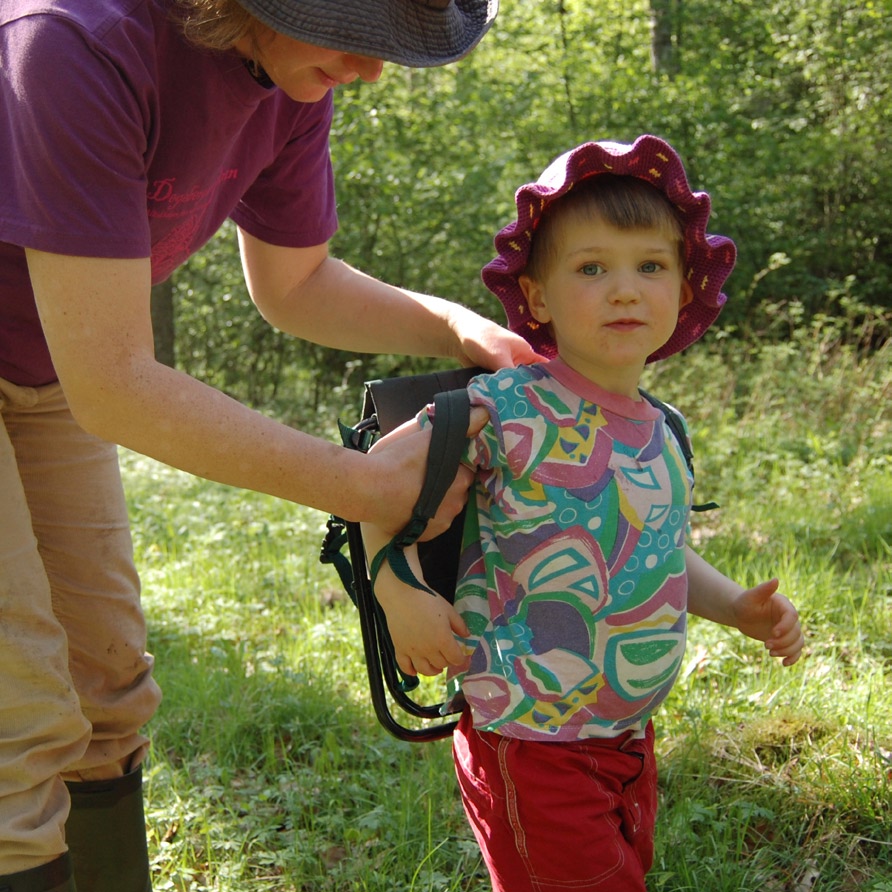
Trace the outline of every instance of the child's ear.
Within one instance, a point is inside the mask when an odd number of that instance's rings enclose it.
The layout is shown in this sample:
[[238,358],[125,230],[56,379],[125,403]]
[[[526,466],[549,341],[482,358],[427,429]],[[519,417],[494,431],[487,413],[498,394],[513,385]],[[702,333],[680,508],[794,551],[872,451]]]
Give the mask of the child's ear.
[[679,309],[681,309],[689,304],[693,301],[693,292],[690,284],[686,279],[682,281],[680,292],[680,296]]
[[551,317],[546,305],[544,297],[544,289],[540,283],[527,275],[520,275],[518,278],[518,283],[524,295],[531,314],[535,320],[543,324],[551,321]]

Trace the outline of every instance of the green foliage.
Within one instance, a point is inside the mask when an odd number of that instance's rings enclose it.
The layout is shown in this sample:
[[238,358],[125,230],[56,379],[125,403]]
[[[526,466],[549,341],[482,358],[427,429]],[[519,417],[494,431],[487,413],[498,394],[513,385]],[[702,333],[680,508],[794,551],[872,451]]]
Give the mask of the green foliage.
[[[753,491],[764,492],[768,516],[758,522],[786,530],[792,537],[803,536],[839,561],[858,563],[882,555],[882,543],[892,542],[892,511],[886,479],[892,464],[892,414],[888,409],[892,388],[892,341],[878,350],[867,349],[876,320],[859,306],[851,304],[849,317],[818,314],[805,322],[802,308],[795,305],[773,317],[774,337],[747,343],[726,338],[712,344],[697,344],[692,350],[649,368],[647,388],[682,407],[693,427],[700,499],[716,499],[737,522],[726,516],[721,521],[726,537],[738,523],[743,553],[755,535],[753,510],[739,516],[738,507],[752,498]],[[702,517],[706,536],[713,515]],[[888,327],[888,312],[879,323]],[[698,478],[709,480],[709,490]]]
[[[892,419],[892,350],[858,350],[867,333],[860,318],[811,320],[796,312],[774,321],[785,333],[775,344],[726,339],[709,351],[702,345],[651,369],[647,387],[685,411],[694,433],[699,493],[723,506],[694,521],[696,547],[718,567],[746,585],[775,574],[802,612],[808,651],[797,666],[784,670],[755,641],[692,617],[685,665],[675,689],[656,717],[661,800],[650,892],[887,892],[892,886]],[[153,652],[165,698],[151,728],[147,816],[156,890],[183,892],[485,892],[490,887],[458,800],[447,743],[408,745],[392,740],[374,721],[367,691],[357,616],[332,568],[317,561],[325,518],[314,510],[200,481],[124,452],[124,467]]]
[[[450,295],[501,314],[476,280],[480,266],[490,259],[492,235],[508,220],[515,187],[533,178],[552,157],[584,139],[630,139],[646,131],[669,138],[686,160],[693,186],[714,193],[715,228],[739,242],[742,260],[730,286],[729,320],[745,319],[762,302],[801,300],[809,314],[823,308],[827,295],[844,292],[865,303],[887,303],[892,223],[888,210],[890,160],[883,147],[890,135],[888,71],[892,20],[882,5],[825,0],[807,5],[688,1],[675,25],[679,48],[678,70],[671,77],[653,70],[649,3],[602,3],[596,16],[586,2],[532,0],[520,14],[507,9],[480,48],[461,64],[429,72],[389,71],[376,87],[360,86],[341,95],[333,145],[341,192],[343,254],[397,282]],[[750,285],[779,253],[790,261]],[[373,255],[365,252],[369,237],[353,233],[371,227],[377,233]],[[381,223],[400,230],[386,250]],[[359,169],[362,191],[354,191]]]
[[247,294],[238,257],[234,225],[228,223],[205,248],[175,274],[174,297],[176,313],[177,365],[184,371],[249,404],[268,407],[284,419],[308,425],[316,414],[331,415],[330,400],[350,373],[352,356],[287,336],[269,326],[256,310]]
[[[887,307],[892,280],[892,169],[889,71],[892,67],[892,21],[887,0],[831,0],[716,3],[711,0],[602,1],[595,12],[584,0],[530,0],[505,6],[491,33],[465,61],[441,69],[414,71],[388,66],[378,85],[352,85],[338,91],[332,144],[342,226],[333,243],[335,253],[376,277],[417,290],[452,297],[500,321],[503,311],[479,281],[479,269],[492,258],[492,237],[510,219],[514,189],[535,176],[554,156],[585,139],[631,140],[642,132],[658,133],[674,144],[686,162],[692,186],[713,194],[713,229],[736,239],[741,257],[727,287],[730,299],[721,321],[732,338],[742,332],[780,339],[777,317],[798,308],[804,318],[846,311],[846,305]],[[339,403],[345,376],[354,380],[426,367],[392,357],[355,357],[297,342],[267,329],[246,297],[231,230],[227,231],[177,274],[178,350],[183,368],[254,404],[265,404],[303,424]],[[651,9],[664,11],[674,54],[671,68],[656,68],[651,56]],[[873,347],[890,335],[888,316],[873,334]]]

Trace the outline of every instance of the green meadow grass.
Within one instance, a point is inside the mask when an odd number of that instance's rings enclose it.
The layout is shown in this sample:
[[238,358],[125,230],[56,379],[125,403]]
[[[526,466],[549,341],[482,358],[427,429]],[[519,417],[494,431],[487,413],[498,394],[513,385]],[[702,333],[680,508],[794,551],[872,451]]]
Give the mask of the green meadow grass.
[[[683,676],[656,718],[661,800],[651,892],[892,892],[892,349],[866,356],[841,346],[831,350],[805,333],[779,348],[692,350],[654,369],[645,385],[684,410],[694,431],[699,496],[723,507],[694,521],[693,537],[704,556],[745,585],[775,574],[799,608],[808,633],[807,653],[797,665],[785,670],[736,632],[693,619]],[[460,808],[447,742],[408,745],[391,738],[376,724],[369,701],[357,617],[332,568],[317,562],[326,517],[275,499],[212,485],[124,451],[122,455],[156,672],[166,697],[150,727],[152,751],[147,771],[147,817],[156,890],[336,892],[485,892],[490,886]]]

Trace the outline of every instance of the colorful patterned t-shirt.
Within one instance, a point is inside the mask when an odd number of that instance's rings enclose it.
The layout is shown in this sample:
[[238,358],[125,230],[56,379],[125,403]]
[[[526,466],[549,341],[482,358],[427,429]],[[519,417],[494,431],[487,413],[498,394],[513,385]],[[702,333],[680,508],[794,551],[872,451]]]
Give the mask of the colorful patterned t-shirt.
[[477,468],[476,499],[467,510],[456,604],[472,632],[468,645],[474,649],[465,664],[450,674],[450,693],[461,693],[471,708],[475,727],[525,739],[572,740],[641,731],[677,677],[685,646],[687,585],[684,550],[692,485],[683,455],[658,408],[602,390],[557,360],[477,377],[470,385],[472,403],[488,408],[492,420],[470,444],[467,462]]

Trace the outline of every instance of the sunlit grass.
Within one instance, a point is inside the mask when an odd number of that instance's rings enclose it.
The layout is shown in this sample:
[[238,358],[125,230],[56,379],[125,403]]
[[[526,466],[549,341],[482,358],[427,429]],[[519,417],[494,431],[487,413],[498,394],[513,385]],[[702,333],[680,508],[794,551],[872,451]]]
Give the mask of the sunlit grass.
[[[693,620],[683,676],[657,718],[661,801],[655,866],[648,887],[663,892],[892,892],[892,460],[890,357],[854,369],[848,356],[838,371],[825,356],[820,375],[804,376],[812,358],[755,354],[744,360],[692,352],[660,370],[649,388],[672,399],[690,417],[695,433],[699,495],[719,501],[723,508],[695,522],[697,547],[721,569],[746,584],[776,574],[801,611],[808,635],[808,653],[797,666],[785,670],[738,633]],[[485,892],[489,887],[457,797],[447,742],[410,745],[392,739],[376,725],[369,703],[357,617],[333,569],[317,562],[326,519],[316,511],[198,481],[129,453],[122,453],[151,640],[165,699],[149,729],[154,747],[147,773],[150,844],[157,890],[340,892]]]

